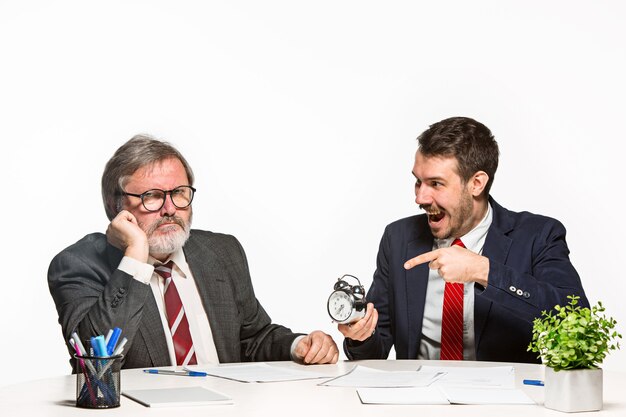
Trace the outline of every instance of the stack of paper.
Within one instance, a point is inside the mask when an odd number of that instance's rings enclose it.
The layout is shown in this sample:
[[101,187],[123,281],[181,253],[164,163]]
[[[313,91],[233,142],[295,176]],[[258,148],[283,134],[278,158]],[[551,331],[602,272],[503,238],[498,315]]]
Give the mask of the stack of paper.
[[523,391],[516,389],[449,387],[438,385],[428,387],[412,388],[358,388],[357,392],[362,403],[367,404],[388,404],[405,405],[420,404],[424,405],[453,404],[530,404],[535,404]]
[[340,387],[377,387],[381,388],[400,387],[426,387],[444,375],[444,373],[427,371],[423,372],[411,371],[385,371],[357,365],[348,373],[320,384],[318,385]]
[[444,367],[422,366],[419,371],[382,371],[357,365],[348,373],[320,384],[326,386],[356,387],[361,402],[365,404],[536,404],[522,391],[514,388],[515,375],[513,366],[487,367]]
[[438,380],[437,384],[449,386],[478,387],[515,388],[515,372],[513,366],[479,367],[454,367],[432,366],[422,366],[419,371],[431,373],[435,372],[444,374],[444,376]]
[[362,403],[367,404],[418,405],[446,405],[450,404],[446,396],[436,387],[420,387],[418,388],[399,388],[395,389],[383,388],[359,388],[357,392]]

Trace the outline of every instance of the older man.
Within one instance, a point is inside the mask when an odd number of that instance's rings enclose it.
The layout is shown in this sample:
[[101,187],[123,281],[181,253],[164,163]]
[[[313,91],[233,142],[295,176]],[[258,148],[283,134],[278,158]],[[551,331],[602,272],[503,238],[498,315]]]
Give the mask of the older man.
[[170,144],[139,134],[118,149],[106,165],[102,179],[102,194],[106,212],[111,221],[106,232],[89,234],[57,255],[51,262],[48,276],[49,288],[56,305],[65,341],[76,330],[82,339],[119,327],[126,338],[124,368],[251,361],[298,360],[307,363],[336,363],[339,351],[330,336],[320,331],[299,335],[280,325],[273,324],[254,294],[244,250],[233,236],[191,229],[193,199],[195,191],[193,173],[185,158]]

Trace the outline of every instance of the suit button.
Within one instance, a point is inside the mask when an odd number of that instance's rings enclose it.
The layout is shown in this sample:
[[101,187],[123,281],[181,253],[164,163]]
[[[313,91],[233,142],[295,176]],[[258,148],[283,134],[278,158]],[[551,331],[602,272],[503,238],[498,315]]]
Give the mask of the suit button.
[[526,291],[526,292],[523,293],[523,297],[528,299],[529,297],[530,299],[530,293]]
[[515,292],[517,290],[515,286],[510,286],[509,289],[511,292]]
[[516,292],[518,296],[522,296],[523,295],[523,291],[520,289],[518,289],[517,292]]

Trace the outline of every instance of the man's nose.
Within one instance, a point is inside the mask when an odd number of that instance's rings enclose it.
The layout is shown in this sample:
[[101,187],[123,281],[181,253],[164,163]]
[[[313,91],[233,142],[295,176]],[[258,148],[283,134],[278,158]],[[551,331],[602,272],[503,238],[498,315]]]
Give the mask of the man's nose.
[[165,196],[165,201],[160,211],[161,216],[171,216],[175,214],[177,209],[173,202],[171,198],[171,194],[169,194]]
[[416,204],[421,205],[428,205],[432,203],[432,197],[427,187],[423,185],[420,186],[415,188],[415,200]]

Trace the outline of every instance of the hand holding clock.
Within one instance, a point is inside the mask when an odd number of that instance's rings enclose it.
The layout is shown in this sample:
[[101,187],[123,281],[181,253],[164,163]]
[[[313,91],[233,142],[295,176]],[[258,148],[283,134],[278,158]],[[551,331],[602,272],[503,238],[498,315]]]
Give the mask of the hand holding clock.
[[377,324],[378,317],[378,313],[373,304],[368,302],[365,316],[358,320],[349,324],[338,324],[338,330],[347,338],[359,341],[364,341],[373,335]]

